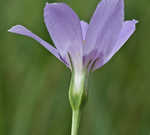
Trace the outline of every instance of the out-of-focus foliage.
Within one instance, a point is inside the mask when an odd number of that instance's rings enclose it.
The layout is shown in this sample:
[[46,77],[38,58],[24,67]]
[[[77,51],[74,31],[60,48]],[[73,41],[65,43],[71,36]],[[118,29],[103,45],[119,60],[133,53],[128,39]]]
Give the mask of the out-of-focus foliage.
[[[26,37],[16,35],[6,32],[10,27],[17,24],[22,24],[44,39],[52,43],[43,21],[43,10],[46,0],[1,0],[0,3],[0,135],[70,135],[71,113],[68,98],[68,91],[71,72],[60,62],[46,50],[35,41]],[[80,135],[150,135],[150,59],[150,0],[125,0],[126,20],[134,18],[139,20],[136,32],[119,52],[114,56],[112,60],[103,67],[92,74],[90,78],[89,93],[88,103],[83,111],[80,129]],[[94,11],[99,0],[63,0],[68,4],[77,12],[80,18],[89,22],[90,17]],[[50,0],[47,2],[58,2]]]

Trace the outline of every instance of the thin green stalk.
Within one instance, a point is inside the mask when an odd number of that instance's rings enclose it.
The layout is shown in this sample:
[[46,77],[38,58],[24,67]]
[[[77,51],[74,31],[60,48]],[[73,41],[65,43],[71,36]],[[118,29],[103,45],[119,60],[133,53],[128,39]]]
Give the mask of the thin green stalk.
[[72,126],[71,135],[78,135],[78,132],[80,120],[80,110],[73,110],[72,119]]

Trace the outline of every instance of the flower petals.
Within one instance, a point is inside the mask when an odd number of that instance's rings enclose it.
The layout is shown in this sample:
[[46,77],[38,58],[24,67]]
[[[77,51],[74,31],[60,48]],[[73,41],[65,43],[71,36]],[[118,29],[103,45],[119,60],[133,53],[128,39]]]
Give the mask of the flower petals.
[[131,20],[133,21],[125,21],[123,25],[123,27],[120,33],[118,40],[113,49],[109,55],[107,59],[107,61],[121,48],[130,37],[134,32],[136,28],[135,24],[139,22],[135,20]]
[[97,61],[94,67],[94,70],[99,68],[109,61],[112,57],[125,43],[130,37],[134,32],[136,28],[135,24],[139,22],[135,20],[131,20],[133,21],[125,21],[123,25],[123,27],[121,31],[117,41],[112,50],[109,54],[101,59],[98,60],[100,61]]
[[7,31],[14,33],[30,37],[34,39],[38,42],[50,52],[60,60],[62,61],[60,57],[59,53],[56,48],[55,48],[45,41],[38,37],[38,36],[34,34],[26,28],[25,27],[20,25],[15,25],[17,26],[14,26],[10,29]]
[[84,49],[84,55],[88,54],[94,49],[98,49],[100,53],[106,53],[111,50],[111,49],[115,43],[120,32],[122,27],[124,16],[124,5],[123,0],[102,0],[99,5],[98,5],[94,14],[90,22],[86,37],[86,46]]
[[77,65],[80,66],[82,65],[82,33],[80,23],[80,21],[78,17],[71,8],[66,5],[67,4],[61,3],[49,4],[47,3],[44,10],[44,17],[45,23],[47,27],[48,31],[51,36],[53,41],[54,41],[56,48],[58,49],[62,56],[64,56],[68,55],[68,53],[70,54],[73,64],[77,66]]
[[86,35],[88,28],[88,23],[84,21],[80,21],[82,32],[83,40],[85,40]]

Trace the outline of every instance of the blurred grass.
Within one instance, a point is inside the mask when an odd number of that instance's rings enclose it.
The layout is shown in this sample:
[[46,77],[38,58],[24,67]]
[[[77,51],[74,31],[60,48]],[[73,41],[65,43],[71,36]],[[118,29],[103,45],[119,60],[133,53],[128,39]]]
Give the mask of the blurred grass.
[[[63,135],[70,134],[71,112],[68,100],[68,91],[70,76],[70,71],[46,50],[33,40],[26,37],[16,35],[6,32],[10,27],[17,24],[22,24],[47,41],[52,42],[49,36],[43,21],[43,10],[46,0],[6,0],[4,1],[0,0],[0,13],[1,17],[0,22],[0,135]],[[139,1],[133,0],[125,0],[126,5],[125,9],[126,13],[126,20],[133,19],[133,18],[139,20],[136,32],[121,50],[114,56],[112,60],[103,67],[95,72],[93,74],[90,79],[89,96],[89,100],[83,114],[80,130],[80,134],[93,135],[150,135],[150,84],[149,86],[150,78],[149,72],[150,66],[149,54],[150,46],[150,25],[150,1],[148,0]],[[88,21],[94,11],[99,0],[63,0],[75,10],[81,19]],[[54,0],[49,0],[49,2],[58,2]]]

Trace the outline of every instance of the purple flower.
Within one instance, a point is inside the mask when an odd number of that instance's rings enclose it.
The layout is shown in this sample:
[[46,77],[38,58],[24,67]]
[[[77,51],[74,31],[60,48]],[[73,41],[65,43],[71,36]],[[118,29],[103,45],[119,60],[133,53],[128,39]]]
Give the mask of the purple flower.
[[135,25],[137,22],[136,20],[124,21],[124,0],[102,0],[98,5],[94,14],[89,24],[83,21],[80,21],[78,17],[75,13],[70,7],[63,3],[59,3],[49,4],[47,3],[44,9],[44,20],[47,27],[49,33],[56,47],[55,48],[51,45],[33,33],[23,26],[19,25],[13,27],[8,31],[14,33],[24,35],[32,38],[39,42],[43,46],[71,69],[73,68],[76,71],[81,71],[85,68],[89,70],[95,70],[99,68],[109,61],[114,54],[118,51],[129,38],[135,30]]

